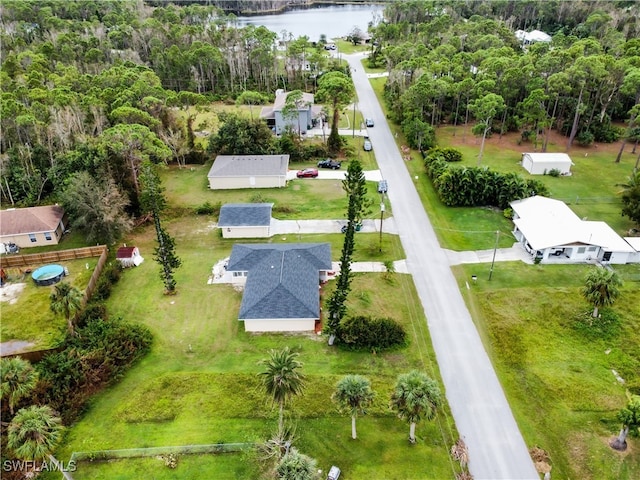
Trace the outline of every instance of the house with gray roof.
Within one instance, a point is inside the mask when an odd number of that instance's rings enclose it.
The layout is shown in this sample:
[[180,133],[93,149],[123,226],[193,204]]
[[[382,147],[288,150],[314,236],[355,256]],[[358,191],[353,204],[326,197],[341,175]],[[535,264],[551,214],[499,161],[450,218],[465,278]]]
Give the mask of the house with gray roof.
[[257,188],[277,188],[286,186],[286,177],[289,165],[289,155],[218,155],[215,160],[208,174],[209,185],[211,189],[234,189]]
[[221,229],[223,238],[251,238],[270,237],[270,232],[271,216],[273,203],[243,203],[241,204],[226,204],[221,207],[217,226]]
[[302,97],[297,106],[297,116],[295,112],[288,115],[283,113],[289,93],[279,88],[276,92],[275,100],[273,106],[263,107],[260,114],[260,118],[266,121],[268,126],[270,126],[277,135],[282,134],[288,126],[294,131],[304,134],[313,127],[316,118],[320,117],[322,113],[322,105],[314,105],[314,94],[303,92]]
[[244,285],[244,291],[239,313],[239,320],[244,322],[246,332],[279,332],[314,331],[316,324],[320,319],[320,283],[328,279],[328,274],[332,267],[330,243],[296,243],[294,244],[235,244],[227,265],[227,271],[232,273],[234,285]]
[[63,207],[55,205],[22,208],[13,208],[0,211],[0,243],[14,243],[21,248],[58,244],[65,229],[65,213]]

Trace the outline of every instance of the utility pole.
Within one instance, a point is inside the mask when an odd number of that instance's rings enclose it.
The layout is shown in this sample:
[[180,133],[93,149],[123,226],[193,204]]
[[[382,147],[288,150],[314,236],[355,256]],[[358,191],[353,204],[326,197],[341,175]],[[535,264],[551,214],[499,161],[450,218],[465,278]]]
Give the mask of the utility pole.
[[500,230],[496,231],[496,243],[495,241],[493,256],[490,271],[488,280],[490,281],[491,280],[494,267],[495,260],[497,248],[498,246]]
[[385,205],[383,200],[380,205],[381,216],[380,223],[379,245],[379,252],[382,252],[382,246],[383,218],[385,210]]
[[355,127],[356,121],[355,123],[356,111],[356,103],[354,99],[353,108],[353,117],[352,134],[352,138],[356,137],[355,136]]

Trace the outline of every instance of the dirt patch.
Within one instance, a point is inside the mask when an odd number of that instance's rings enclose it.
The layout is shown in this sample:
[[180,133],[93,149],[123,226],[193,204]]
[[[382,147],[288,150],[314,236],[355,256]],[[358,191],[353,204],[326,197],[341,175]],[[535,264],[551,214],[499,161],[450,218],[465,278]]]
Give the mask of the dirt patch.
[[8,302],[10,304],[15,304],[17,301],[20,294],[26,285],[25,283],[7,283],[0,288],[0,301],[4,302]]
[[14,354],[29,350],[36,344],[32,342],[16,340],[12,340],[6,342],[0,343],[0,351],[2,356]]

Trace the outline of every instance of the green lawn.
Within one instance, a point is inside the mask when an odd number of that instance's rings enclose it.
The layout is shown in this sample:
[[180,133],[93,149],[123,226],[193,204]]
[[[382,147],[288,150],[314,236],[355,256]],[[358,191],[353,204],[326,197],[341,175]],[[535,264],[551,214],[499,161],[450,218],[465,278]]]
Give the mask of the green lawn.
[[[520,263],[501,263],[496,265],[491,283],[482,275],[469,291],[464,282],[485,266],[473,265],[454,267],[460,285],[508,398],[519,426],[529,446],[537,445],[550,453],[553,478],[573,478],[601,480],[631,480],[640,476],[640,441],[631,439],[626,453],[614,452],[606,443],[620,429],[614,415],[626,404],[625,387],[640,389],[640,324],[640,282],[626,282],[621,297],[612,309],[620,320],[607,328],[588,327],[578,322],[576,317],[591,310],[578,291],[589,267],[580,265],[527,265]],[[615,379],[611,370],[616,370],[627,383],[621,386]],[[640,271],[637,266],[625,266],[620,273],[624,277],[633,269]]]
[[[165,223],[174,237],[183,266],[177,271],[178,295],[164,297],[156,263],[150,260],[154,237],[150,229],[139,230],[131,239],[148,259],[141,266],[125,271],[120,282],[116,285],[108,305],[110,313],[147,325],[155,335],[152,350],[115,386],[95,397],[87,414],[68,431],[65,443],[56,454],[67,460],[73,451],[230,442],[251,442],[265,440],[276,426],[276,415],[257,384],[258,362],[272,349],[288,345],[299,353],[309,382],[304,396],[296,399],[290,412],[297,425],[297,447],[319,460],[319,467],[325,471],[335,463],[353,478],[406,478],[408,472],[421,478],[452,478],[454,469],[447,453],[456,436],[452,418],[446,406],[434,422],[418,424],[419,445],[412,447],[406,441],[409,427],[388,410],[389,392],[398,374],[418,367],[440,380],[424,317],[410,276],[396,274],[390,283],[379,274],[356,274],[349,302],[350,312],[392,317],[404,324],[412,340],[408,348],[381,354],[344,352],[326,345],[326,338],[314,335],[246,334],[236,316],[242,295],[227,285],[210,285],[206,283],[213,264],[230,253],[232,242],[223,241],[196,216],[184,216]],[[346,373],[363,373],[371,378],[378,397],[368,416],[359,419],[359,440],[350,440],[350,418],[338,414],[329,399],[335,382]],[[181,456],[176,473],[183,477],[201,466],[211,478],[256,478],[256,463],[240,453],[221,456]],[[170,478],[170,471],[159,461],[145,459],[98,463],[81,463],[73,478],[139,478],[139,472],[149,467],[158,478]],[[377,234],[357,234],[355,260],[371,259],[377,248]],[[396,236],[383,236],[383,259],[404,257]],[[301,241],[332,241],[334,260],[340,256],[341,235],[329,236],[302,236]],[[320,292],[326,301],[335,285],[331,282]]]
[[[3,301],[1,305],[2,317],[0,324],[0,341],[17,340],[27,341],[35,344],[27,350],[34,350],[50,348],[56,345],[63,337],[67,327],[66,319],[51,312],[49,296],[53,290],[54,286],[36,286],[29,273],[25,273],[25,269],[9,268],[7,272],[11,283],[23,283],[24,287],[13,303]],[[69,275],[62,280],[69,283],[81,291],[85,290],[97,263],[98,257],[60,262],[58,263],[69,270]],[[34,269],[42,265],[36,265],[31,268]]]

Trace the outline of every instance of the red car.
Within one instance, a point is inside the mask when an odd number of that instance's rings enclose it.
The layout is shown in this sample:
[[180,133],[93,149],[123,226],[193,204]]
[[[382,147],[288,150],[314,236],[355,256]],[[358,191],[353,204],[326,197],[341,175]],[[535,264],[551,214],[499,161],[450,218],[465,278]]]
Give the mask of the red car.
[[314,178],[318,177],[318,170],[315,168],[309,168],[302,170],[298,171],[296,175],[297,175],[298,178]]

